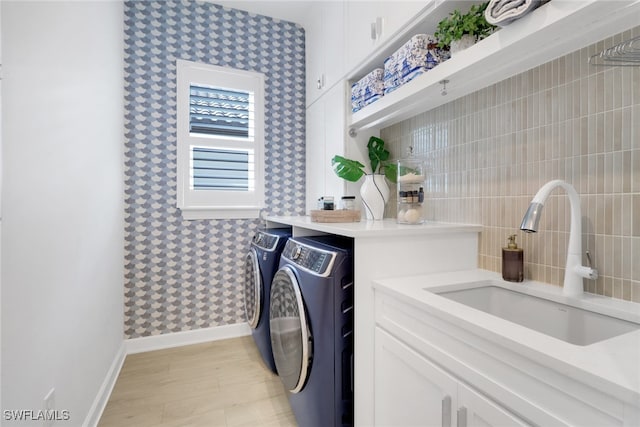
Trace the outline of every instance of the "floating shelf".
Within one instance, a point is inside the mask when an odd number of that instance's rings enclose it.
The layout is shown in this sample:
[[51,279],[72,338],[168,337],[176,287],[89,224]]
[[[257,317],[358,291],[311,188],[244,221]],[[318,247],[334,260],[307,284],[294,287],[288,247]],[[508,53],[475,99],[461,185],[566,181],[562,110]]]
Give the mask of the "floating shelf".
[[[454,100],[468,94],[613,35],[637,26],[640,21],[640,0],[611,2],[602,0],[569,1],[552,0],[523,18],[505,27],[445,62],[430,70],[352,115],[348,121],[350,130],[356,131],[373,127],[382,128],[396,123]],[[460,4],[450,0],[433,7],[421,16],[421,20],[409,25],[404,32],[397,35],[389,42],[397,44],[399,40],[408,40],[424,22],[435,20],[433,15],[442,16],[444,4]],[[366,73],[373,63],[382,64],[392,47],[387,46],[380,49],[378,54],[371,58],[360,68],[350,74],[352,80]],[[446,95],[442,95],[442,80],[447,80]]]

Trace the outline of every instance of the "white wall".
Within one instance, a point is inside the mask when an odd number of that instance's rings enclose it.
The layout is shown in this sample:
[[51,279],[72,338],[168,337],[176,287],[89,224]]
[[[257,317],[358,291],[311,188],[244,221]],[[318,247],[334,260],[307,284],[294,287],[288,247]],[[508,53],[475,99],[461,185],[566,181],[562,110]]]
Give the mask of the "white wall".
[[123,10],[120,2],[28,2],[2,0],[3,75],[2,128],[3,151],[1,310],[2,409],[42,409],[44,395],[55,386],[57,409],[71,411],[71,426],[82,424],[122,344],[123,336],[123,58]]

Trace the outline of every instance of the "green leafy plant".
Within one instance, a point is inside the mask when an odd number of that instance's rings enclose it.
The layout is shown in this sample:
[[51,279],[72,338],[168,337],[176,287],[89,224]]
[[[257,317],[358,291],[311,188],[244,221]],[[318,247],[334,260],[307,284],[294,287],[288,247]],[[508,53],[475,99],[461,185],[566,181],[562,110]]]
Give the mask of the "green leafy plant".
[[450,45],[452,41],[461,39],[466,34],[474,36],[479,40],[483,39],[492,33],[496,27],[487,22],[484,15],[488,2],[485,3],[473,5],[467,13],[463,14],[457,9],[450,13],[450,15],[439,22],[437,30],[434,35],[439,40],[439,47],[443,48]]
[[[389,151],[384,147],[385,143],[382,139],[372,136],[369,140],[367,146],[371,169],[372,173],[383,173],[391,182],[397,182],[397,169],[394,164],[387,163],[390,155]],[[366,175],[365,170],[365,165],[358,161],[349,159],[337,155],[332,158],[332,167],[337,176],[351,182],[357,182],[362,176]]]

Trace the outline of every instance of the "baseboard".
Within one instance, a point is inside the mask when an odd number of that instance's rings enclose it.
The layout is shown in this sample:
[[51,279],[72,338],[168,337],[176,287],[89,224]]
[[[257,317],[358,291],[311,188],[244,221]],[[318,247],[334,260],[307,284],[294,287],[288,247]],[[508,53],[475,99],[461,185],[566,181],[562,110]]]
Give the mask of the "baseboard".
[[123,341],[120,346],[94,401],[85,420],[82,425],[84,427],[96,427],[103,413],[115,384],[125,359],[126,353],[125,343]]
[[215,327],[165,334],[139,338],[128,339],[124,341],[126,349],[126,354],[133,354],[182,346],[249,335],[251,334],[251,329],[247,323],[240,323]]

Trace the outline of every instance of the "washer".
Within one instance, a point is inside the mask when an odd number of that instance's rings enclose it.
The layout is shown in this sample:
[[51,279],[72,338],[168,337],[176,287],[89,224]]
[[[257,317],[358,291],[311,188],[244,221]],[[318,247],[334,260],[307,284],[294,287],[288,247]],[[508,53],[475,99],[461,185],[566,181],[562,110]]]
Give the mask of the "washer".
[[353,424],[353,240],[334,236],[289,238],[281,256],[280,267],[273,279],[271,290],[270,319],[272,348],[277,369],[284,386],[289,392],[289,400],[299,426],[307,427],[348,426]]
[[286,241],[291,235],[291,229],[285,228],[281,229],[272,229],[258,230],[251,243],[249,251],[246,257],[245,268],[244,302],[246,319],[252,329],[253,338],[267,367],[276,374],[277,372],[271,348],[269,318],[269,302],[271,282],[279,266],[280,255],[285,245]]

